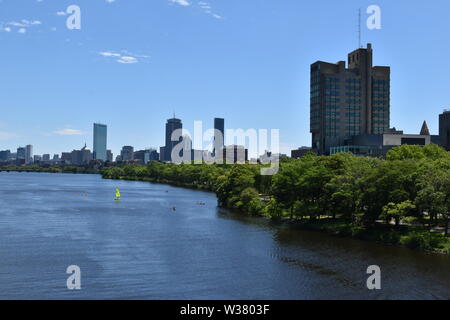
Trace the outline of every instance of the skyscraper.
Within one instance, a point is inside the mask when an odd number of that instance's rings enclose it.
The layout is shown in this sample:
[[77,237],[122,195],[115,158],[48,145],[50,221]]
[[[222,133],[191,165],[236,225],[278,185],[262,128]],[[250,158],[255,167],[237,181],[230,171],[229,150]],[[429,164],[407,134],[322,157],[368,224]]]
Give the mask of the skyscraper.
[[164,153],[165,151],[164,160],[166,162],[172,162],[172,151],[175,146],[181,141],[182,141],[182,137],[180,134],[180,138],[179,141],[172,141],[172,134],[177,130],[182,130],[183,126],[182,125],[182,121],[174,117],[175,118],[169,119],[168,119],[166,124],[165,141],[165,148]]
[[27,145],[25,148],[26,152],[25,157],[25,161],[28,165],[29,164],[33,163],[33,146],[31,145]]
[[446,149],[448,151],[450,151],[450,110],[444,110],[444,112],[443,113],[439,115],[439,133],[440,145]]
[[225,126],[224,121],[226,121],[222,118],[215,118],[214,121],[215,136],[214,137],[214,144],[213,155],[216,155],[216,151],[217,149],[220,154],[220,150],[222,150],[224,146],[225,132]]
[[310,130],[312,134],[312,148],[320,154],[329,154],[331,147],[345,145],[345,141],[353,136],[376,134],[382,134],[388,130],[390,125],[390,67],[373,66],[373,53],[371,44],[367,44],[367,48],[360,48],[348,54],[348,69],[344,60],[334,63],[318,61],[311,65],[310,121]]
[[107,126],[103,124],[95,123],[94,122],[93,139],[93,154],[94,160],[100,160],[106,162],[107,160]]

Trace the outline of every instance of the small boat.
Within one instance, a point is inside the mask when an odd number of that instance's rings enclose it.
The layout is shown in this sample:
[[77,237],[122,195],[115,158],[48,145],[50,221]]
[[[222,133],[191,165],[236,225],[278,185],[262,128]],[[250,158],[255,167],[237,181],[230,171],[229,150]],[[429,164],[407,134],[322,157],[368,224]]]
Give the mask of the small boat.
[[176,211],[176,207],[173,207],[172,210],[175,211]]
[[121,200],[121,194],[119,188],[116,187],[116,192],[115,199],[113,200],[117,201]]

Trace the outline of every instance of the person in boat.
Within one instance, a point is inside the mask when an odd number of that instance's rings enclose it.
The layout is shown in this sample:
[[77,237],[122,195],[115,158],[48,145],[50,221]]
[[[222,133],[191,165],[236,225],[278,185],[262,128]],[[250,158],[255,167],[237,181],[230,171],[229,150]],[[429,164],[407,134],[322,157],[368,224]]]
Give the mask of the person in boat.
[[117,201],[121,199],[121,195],[120,191],[118,187],[116,187],[116,191],[115,200]]

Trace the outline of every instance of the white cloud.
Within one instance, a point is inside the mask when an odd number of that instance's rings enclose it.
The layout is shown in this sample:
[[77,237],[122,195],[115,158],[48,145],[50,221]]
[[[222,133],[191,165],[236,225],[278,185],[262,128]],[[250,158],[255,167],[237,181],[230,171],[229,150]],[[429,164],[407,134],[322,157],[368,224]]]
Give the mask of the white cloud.
[[121,54],[110,52],[99,52],[100,55],[107,57],[120,57],[121,55]]
[[[216,19],[222,19],[224,18],[220,15],[214,12],[212,7],[210,3],[205,1],[197,1],[197,4],[204,13]],[[192,4],[187,0],[170,0],[168,1],[172,4],[177,4],[183,6],[189,6]]]
[[11,32],[14,30],[21,34],[25,34],[27,31],[27,29],[36,26],[44,24],[41,21],[37,20],[31,20],[23,19],[19,21],[12,21],[4,23],[5,22],[0,22],[0,31]]
[[27,26],[23,23],[14,21],[12,21],[5,24],[16,27],[23,27]]
[[116,62],[123,64],[133,64],[137,63],[142,59],[148,59],[151,57],[147,55],[133,54],[131,53],[126,50],[122,50],[119,54],[118,52],[106,51],[98,52],[98,54],[104,57],[110,58],[114,58]]
[[173,3],[183,6],[189,6],[192,4],[187,0],[168,0],[172,3]]
[[121,56],[123,57],[119,57],[121,58],[116,61],[123,64],[133,64],[138,62],[138,61],[135,57],[127,56]]
[[218,14],[214,12],[213,11],[212,7],[210,4],[210,3],[203,1],[198,1],[198,6],[207,14],[216,19],[222,19],[223,17]]
[[83,131],[75,129],[65,128],[66,129],[58,130],[53,132],[54,134],[66,136],[79,135],[83,135],[84,133]]
[[206,10],[210,10],[211,8],[210,4],[202,1],[201,1],[199,2],[198,3],[198,4],[201,8]]

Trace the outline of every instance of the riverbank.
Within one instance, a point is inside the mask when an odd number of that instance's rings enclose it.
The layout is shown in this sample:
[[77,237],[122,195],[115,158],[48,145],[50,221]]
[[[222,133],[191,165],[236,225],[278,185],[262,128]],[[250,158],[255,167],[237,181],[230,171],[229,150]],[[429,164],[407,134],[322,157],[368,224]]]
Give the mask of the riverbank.
[[[254,213],[252,214],[247,211],[228,206],[222,204],[221,206],[234,211],[240,214],[254,216],[282,224],[288,224],[292,227],[301,230],[314,231],[329,234],[333,236],[345,238],[351,238],[366,241],[375,242],[383,245],[394,246],[400,246],[436,254],[450,254],[450,238],[444,236],[442,232],[431,231],[424,227],[403,225],[399,226],[376,223],[372,227],[357,226],[353,225],[350,221],[343,219],[324,217],[319,217],[315,219],[308,217],[301,219],[292,218],[285,216],[274,217],[267,214]],[[121,176],[113,178],[103,177],[107,179],[148,182],[204,191],[211,192],[215,192],[212,185],[185,183],[178,181],[171,181],[166,179],[132,176]],[[270,204],[266,201],[266,209]]]
[[[450,253],[450,239],[448,233],[450,218],[450,153],[434,145],[424,147],[404,146],[389,151],[387,159],[379,159],[343,154],[324,157],[311,154],[299,159],[288,159],[281,161],[278,174],[271,176],[261,176],[261,165],[246,164],[242,165],[174,164],[152,162],[147,165],[127,165],[104,167],[100,171],[103,178],[152,182],[212,192],[216,194],[219,206],[243,213],[281,221],[292,221],[305,229],[326,232],[343,237],[350,237],[393,245],[399,245],[431,252]],[[94,168],[78,167],[19,167],[11,170],[34,172],[95,173]]]
[[360,227],[352,227],[347,221],[343,221],[326,218],[315,221],[307,221],[289,220],[286,222],[304,230],[324,232],[337,237],[344,237],[379,243],[383,245],[394,246],[400,246],[415,250],[419,250],[431,253],[450,255],[450,242],[448,237],[443,236],[442,232],[432,231],[422,227],[403,226],[399,228],[378,223],[374,226],[370,228]]
[[62,173],[83,174],[100,174],[100,169],[93,167],[74,166],[44,165],[28,165],[22,166],[9,165],[5,166],[0,166],[0,172],[27,172],[32,173],[30,172],[55,173]]

